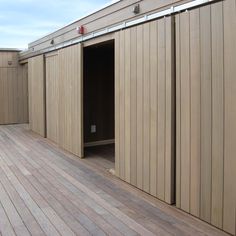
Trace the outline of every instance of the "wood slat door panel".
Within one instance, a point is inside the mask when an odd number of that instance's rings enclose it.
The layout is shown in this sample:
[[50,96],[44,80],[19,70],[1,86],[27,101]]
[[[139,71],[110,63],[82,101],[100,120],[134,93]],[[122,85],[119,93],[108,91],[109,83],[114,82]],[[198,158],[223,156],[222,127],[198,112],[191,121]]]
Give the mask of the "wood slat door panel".
[[235,61],[236,49],[235,45],[236,37],[236,4],[235,0],[227,0],[176,15],[176,67],[177,109],[176,113],[177,121],[177,164],[176,162],[177,170],[177,206],[182,209],[232,234],[235,234],[235,207],[236,193],[235,181],[236,177],[235,173],[236,161],[235,155],[236,151],[236,127],[235,123],[236,117],[235,107],[236,93],[236,82],[235,78],[236,70],[236,59]]
[[29,119],[30,129],[44,137],[45,137],[46,133],[45,124],[45,77],[44,58],[44,54],[39,56],[28,59],[28,68],[29,90]]
[[174,92],[174,30],[172,17],[167,17],[162,19],[118,32],[115,35],[115,129],[116,151],[116,175],[127,182],[169,203],[174,203],[174,167],[175,133],[174,124],[175,120],[174,113],[175,103]]
[[82,52],[82,48],[81,43],[73,46],[65,48],[60,50],[58,55],[59,65],[59,145],[65,149],[78,156],[83,158],[83,76],[82,78],[83,71]]
[[71,46],[52,53],[46,54],[46,83],[47,127],[47,138],[53,141],[66,150],[80,157],[83,157],[83,105],[82,101],[83,95],[82,62],[82,48],[81,43],[77,45]]

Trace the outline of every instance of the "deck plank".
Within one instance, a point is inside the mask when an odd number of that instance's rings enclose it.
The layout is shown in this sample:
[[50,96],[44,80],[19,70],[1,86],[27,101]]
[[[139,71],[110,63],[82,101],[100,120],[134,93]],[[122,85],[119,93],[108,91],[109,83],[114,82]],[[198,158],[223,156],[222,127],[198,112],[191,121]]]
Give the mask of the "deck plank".
[[1,202],[0,205],[0,219],[1,217],[0,224],[0,231],[2,235],[14,236],[16,235],[11,224],[10,223],[8,218],[3,208]]
[[[21,218],[18,213],[13,203],[9,197],[7,193],[2,184],[1,182],[0,185],[0,201],[6,213],[13,228],[17,235],[27,236],[30,235],[30,234]],[[3,164],[2,162],[1,155],[0,158],[0,170],[3,168],[1,168]]]
[[31,234],[38,235],[38,236],[45,235],[33,216],[23,201],[20,197],[20,196],[11,184],[8,179],[2,171],[0,174],[0,181],[5,188],[12,202],[14,202],[14,205],[17,211],[21,217],[25,225]]
[[[55,236],[59,235],[58,231],[56,230],[49,220],[42,211],[40,207],[36,204],[35,199],[32,199],[31,195],[29,194],[25,188],[26,187],[22,185],[17,178],[12,172],[8,166],[4,165],[4,169],[3,167],[2,169],[7,176],[10,181],[15,187],[16,190],[27,206],[31,211],[34,216],[35,217],[42,228],[47,235],[55,235]],[[1,162],[3,163],[3,159],[0,157]]]
[[[8,126],[0,126],[0,235],[126,235],[220,235],[228,235],[213,227],[154,198],[120,180],[107,171],[111,167],[115,164],[109,161],[109,150],[104,150],[99,153],[93,152],[88,152],[89,158],[82,160],[71,154],[59,148],[51,142],[29,131],[27,125],[12,125]],[[107,160],[101,158],[103,154]]]

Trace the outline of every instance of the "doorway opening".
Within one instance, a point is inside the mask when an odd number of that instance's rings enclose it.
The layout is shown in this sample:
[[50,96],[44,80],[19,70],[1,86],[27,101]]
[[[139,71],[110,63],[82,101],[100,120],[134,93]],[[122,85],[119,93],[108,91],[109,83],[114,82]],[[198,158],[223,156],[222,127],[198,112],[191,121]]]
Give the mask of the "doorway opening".
[[104,169],[112,171],[114,170],[115,162],[115,113],[114,70],[114,40],[113,40],[90,46],[84,48],[83,85],[84,97],[83,101],[84,113],[84,155],[87,160],[92,162]]

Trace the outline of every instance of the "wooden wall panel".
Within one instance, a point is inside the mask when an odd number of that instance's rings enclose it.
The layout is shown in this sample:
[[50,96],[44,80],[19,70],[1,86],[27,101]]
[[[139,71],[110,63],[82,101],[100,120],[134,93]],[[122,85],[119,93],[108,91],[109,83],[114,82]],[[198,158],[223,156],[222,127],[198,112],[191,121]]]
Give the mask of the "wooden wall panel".
[[46,108],[47,138],[57,143],[59,142],[59,71],[58,56],[58,52],[57,52],[52,55],[46,55],[46,63],[45,61],[46,67]]
[[46,133],[45,122],[45,74],[44,61],[44,57],[45,56],[42,55],[28,59],[28,69],[29,91],[29,119],[30,129],[44,137],[45,137]]
[[174,199],[174,155],[175,125],[174,109],[175,105],[174,96],[174,52],[173,43],[174,35],[172,17],[167,17],[162,19],[121,31],[116,33],[115,38],[115,105],[116,109],[115,120],[116,132],[115,136],[116,144],[116,175],[124,180],[145,191],[169,203],[173,203]]
[[82,76],[83,70],[82,54],[82,50],[81,44],[80,44],[63,49],[59,51],[59,105],[59,145],[65,149],[80,157],[83,157],[83,96],[83,81]]
[[236,117],[235,103],[236,99],[236,82],[235,78],[236,70],[236,62],[235,58],[236,52],[235,44],[236,38],[236,4],[235,0],[228,0],[216,3],[182,13],[176,16],[176,66],[177,109],[176,113],[177,121],[177,164],[177,206],[182,209],[232,234],[235,234],[235,210],[236,190],[235,181],[236,177],[235,173],[236,161],[235,155],[236,151],[236,127],[235,123]]
[[0,52],[0,124],[5,124],[24,123],[28,122],[28,118],[27,91],[28,86],[27,83],[27,75],[25,67],[18,65],[18,52],[7,52],[3,51],[5,52]]
[[1,109],[0,122],[2,124],[7,124],[18,123],[18,119],[17,104],[18,100],[17,89],[17,68],[13,68],[3,67],[5,68],[0,68],[0,85],[1,91],[0,96],[0,111]]

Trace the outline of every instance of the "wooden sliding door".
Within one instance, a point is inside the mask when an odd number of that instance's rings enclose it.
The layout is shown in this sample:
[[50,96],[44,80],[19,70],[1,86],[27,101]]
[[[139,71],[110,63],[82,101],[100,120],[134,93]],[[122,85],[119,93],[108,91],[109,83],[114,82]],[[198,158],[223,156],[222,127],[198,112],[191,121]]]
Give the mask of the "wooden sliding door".
[[77,44],[60,50],[58,55],[59,71],[59,145],[65,149],[80,157],[83,157],[83,82],[82,71],[83,67],[82,65],[83,61],[82,56],[82,48],[81,44]]
[[58,144],[64,149],[80,157],[83,157],[83,124],[82,126],[83,118],[83,100],[82,102],[83,94],[82,63],[82,50],[81,43],[77,45],[71,46],[57,51],[46,54],[46,94],[47,128],[47,138],[48,138]]
[[235,45],[236,39],[236,4],[235,0],[227,0],[182,13],[176,16],[176,29],[177,97],[177,206],[182,209],[232,234],[235,234],[236,194],[236,187],[235,183],[236,177],[236,89],[236,81],[235,77],[236,73],[236,49]]
[[116,152],[115,162],[116,166],[116,175],[122,179],[160,199],[169,203],[174,203],[174,166],[175,144],[175,120],[174,111],[175,107],[174,66],[174,31],[172,17],[167,17],[155,21],[121,31],[115,34],[115,130]]
[[18,123],[18,110],[17,102],[18,102],[17,98],[17,94],[18,90],[17,85],[18,81],[17,80],[17,67],[0,67],[0,124],[9,124]]

